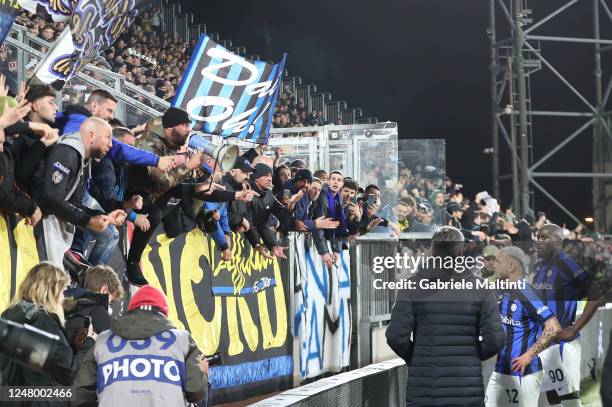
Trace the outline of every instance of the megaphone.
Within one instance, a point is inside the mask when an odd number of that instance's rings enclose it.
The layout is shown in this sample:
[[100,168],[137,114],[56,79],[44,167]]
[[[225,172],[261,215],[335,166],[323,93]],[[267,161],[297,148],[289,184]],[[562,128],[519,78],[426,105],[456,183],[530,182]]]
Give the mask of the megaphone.
[[203,154],[205,154],[215,159],[222,172],[227,172],[232,168],[239,154],[239,147],[235,145],[222,145],[218,146],[214,144],[208,139],[204,133],[194,133],[189,137],[188,144],[189,148]]

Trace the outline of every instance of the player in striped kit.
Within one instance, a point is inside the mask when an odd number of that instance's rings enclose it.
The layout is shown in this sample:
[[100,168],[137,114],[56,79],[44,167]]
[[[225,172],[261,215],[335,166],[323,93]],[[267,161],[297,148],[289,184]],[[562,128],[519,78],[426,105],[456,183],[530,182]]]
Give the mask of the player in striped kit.
[[[597,285],[593,283],[592,277],[562,250],[563,233],[560,227],[553,224],[546,224],[539,230],[536,245],[539,259],[535,265],[533,283],[534,287],[540,290],[540,295],[557,318],[562,328],[558,338],[559,343],[542,352],[540,356],[543,365],[544,375],[541,391],[546,392],[549,404],[553,407],[574,407],[581,406],[579,390],[580,384],[580,368],[581,350],[579,332],[588,322],[595,313],[602,300],[602,295]],[[577,300],[589,299],[582,314],[576,321]]]
[[560,324],[532,287],[524,281],[527,258],[519,247],[507,247],[500,250],[495,262],[495,275],[497,279],[524,283],[524,289],[504,290],[499,293],[499,306],[503,324],[506,331],[506,340],[505,345],[498,355],[495,370],[489,381],[485,398],[486,406],[538,406],[542,376],[542,367],[538,354],[552,344],[561,329]]

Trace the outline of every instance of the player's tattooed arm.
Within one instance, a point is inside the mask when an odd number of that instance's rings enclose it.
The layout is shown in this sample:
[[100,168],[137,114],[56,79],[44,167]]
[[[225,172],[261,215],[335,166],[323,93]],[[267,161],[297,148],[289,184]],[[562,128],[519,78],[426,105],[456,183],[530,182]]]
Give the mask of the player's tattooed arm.
[[556,317],[554,316],[545,321],[544,329],[541,335],[536,342],[530,349],[531,352],[534,357],[547,348],[556,341],[558,335],[561,330],[561,327]]

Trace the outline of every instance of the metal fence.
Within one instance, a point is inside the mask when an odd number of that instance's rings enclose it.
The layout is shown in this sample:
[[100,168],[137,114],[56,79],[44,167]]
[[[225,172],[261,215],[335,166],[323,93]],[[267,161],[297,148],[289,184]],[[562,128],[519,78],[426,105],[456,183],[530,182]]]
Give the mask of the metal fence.
[[[91,65],[87,66],[67,83],[57,101],[60,109],[67,104],[76,103],[84,103],[93,89],[103,89],[108,91],[118,99],[116,117],[129,125],[134,125],[142,123],[152,117],[161,115],[171,104],[127,81],[124,76],[102,68]],[[15,61],[14,65],[9,64],[10,68],[1,72],[7,77],[7,85],[16,93],[19,81],[25,81],[33,74],[36,64],[43,58],[45,50],[49,48],[52,44],[29,33],[25,27],[14,24],[3,45],[9,61]]]

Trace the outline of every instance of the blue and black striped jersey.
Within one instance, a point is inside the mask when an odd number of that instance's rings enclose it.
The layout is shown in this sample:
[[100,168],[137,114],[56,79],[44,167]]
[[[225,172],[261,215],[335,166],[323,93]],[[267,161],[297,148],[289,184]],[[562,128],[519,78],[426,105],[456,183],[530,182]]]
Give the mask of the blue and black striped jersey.
[[[512,372],[512,360],[522,355],[534,344],[541,333],[544,322],[554,316],[532,286],[526,283],[524,289],[510,290],[500,292],[499,305],[503,325],[506,331],[506,340],[505,345],[498,355],[495,371],[501,374],[519,376],[520,372]],[[524,376],[542,370],[540,359],[536,357],[525,370]]]
[[550,261],[539,261],[535,264],[533,286],[539,291],[539,295],[546,301],[546,304],[559,321],[562,329],[572,325],[575,320],[577,305],[582,288],[589,276],[567,253],[561,250],[558,255],[554,256]]

